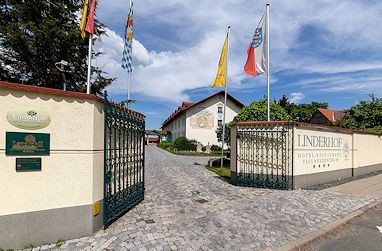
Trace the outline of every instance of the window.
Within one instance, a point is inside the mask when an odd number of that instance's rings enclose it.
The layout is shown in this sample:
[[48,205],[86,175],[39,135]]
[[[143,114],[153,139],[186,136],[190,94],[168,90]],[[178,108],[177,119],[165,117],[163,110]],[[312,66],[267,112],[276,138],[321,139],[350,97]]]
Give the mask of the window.
[[222,120],[218,120],[218,126],[222,126]]
[[217,138],[218,142],[222,142],[222,133],[217,133]]
[[218,113],[223,113],[223,107],[218,107]]

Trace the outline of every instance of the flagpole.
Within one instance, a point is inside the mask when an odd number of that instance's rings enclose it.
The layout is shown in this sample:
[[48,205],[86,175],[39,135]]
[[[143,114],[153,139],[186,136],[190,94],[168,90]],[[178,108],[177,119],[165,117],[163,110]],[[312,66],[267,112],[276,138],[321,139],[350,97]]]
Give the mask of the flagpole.
[[[130,94],[131,96],[131,79],[132,71],[128,73],[128,94],[127,92],[128,97],[127,104],[128,102],[128,107],[130,110],[131,102],[132,102],[131,99]],[[132,7],[132,0],[129,1],[130,5],[130,10]],[[131,42],[131,55],[132,53],[132,40]]]
[[131,87],[131,72],[129,72],[128,75],[128,94],[127,92],[128,98],[128,103],[127,101],[128,105],[128,108],[130,108],[131,101],[130,97]]
[[269,4],[266,4],[266,31],[267,49],[267,120],[270,121],[270,67],[269,56],[270,52],[269,43],[270,42],[269,39]]
[[227,39],[227,50],[226,61],[225,84],[225,89],[224,94],[225,92],[224,101],[223,118],[222,127],[223,125],[222,136],[222,140],[221,159],[221,168],[223,167],[224,153],[224,149],[225,131],[226,110],[227,96],[227,88],[228,84],[227,83],[228,65],[229,46],[229,40],[230,30],[230,26],[228,26]]
[[87,80],[87,94],[90,94],[90,87],[91,71],[91,64],[92,50],[93,34],[90,33],[89,36],[89,44],[88,48],[89,46],[88,59],[88,63]]

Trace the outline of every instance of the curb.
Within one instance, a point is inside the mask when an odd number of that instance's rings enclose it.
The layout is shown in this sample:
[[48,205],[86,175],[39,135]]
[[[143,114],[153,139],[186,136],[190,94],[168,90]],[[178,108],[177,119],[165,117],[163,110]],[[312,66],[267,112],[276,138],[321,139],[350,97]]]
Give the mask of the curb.
[[382,202],[380,201],[375,201],[357,210],[352,212],[344,217],[326,225],[319,228],[319,229],[305,235],[291,242],[274,249],[276,251],[281,251],[302,250],[299,248],[305,244],[314,240],[344,224],[356,217],[363,214],[376,206]]

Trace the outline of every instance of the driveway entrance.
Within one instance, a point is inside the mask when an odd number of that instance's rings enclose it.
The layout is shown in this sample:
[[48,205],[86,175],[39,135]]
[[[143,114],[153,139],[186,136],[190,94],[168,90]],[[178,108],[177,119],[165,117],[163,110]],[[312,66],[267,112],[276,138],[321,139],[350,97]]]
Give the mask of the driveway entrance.
[[199,164],[206,164],[208,158],[200,157],[194,157],[176,156],[154,146],[146,146],[145,200],[136,206],[105,230],[100,231],[94,235],[75,240],[67,241],[61,248],[76,249],[143,250],[257,250],[269,247],[273,248],[290,242],[350,213],[372,202],[372,198],[317,191],[299,190],[291,191],[262,189],[234,186],[222,180]]

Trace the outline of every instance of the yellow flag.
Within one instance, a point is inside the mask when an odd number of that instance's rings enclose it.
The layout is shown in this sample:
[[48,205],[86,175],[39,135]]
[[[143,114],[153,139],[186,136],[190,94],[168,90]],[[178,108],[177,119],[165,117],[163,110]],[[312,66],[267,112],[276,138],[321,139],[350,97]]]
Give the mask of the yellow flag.
[[212,88],[216,86],[225,86],[226,84],[226,80],[227,66],[226,61],[227,63],[227,57],[228,39],[228,34],[227,34],[221,54],[218,66],[218,70],[217,75],[214,82],[212,84]]
[[88,1],[89,0],[85,0],[84,3],[83,11],[80,26],[81,35],[82,39],[85,39],[86,35],[85,29],[87,18]]

